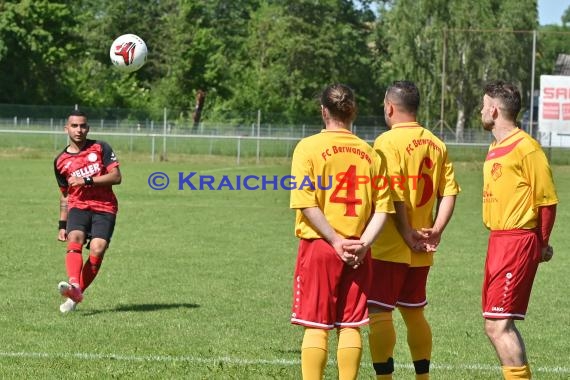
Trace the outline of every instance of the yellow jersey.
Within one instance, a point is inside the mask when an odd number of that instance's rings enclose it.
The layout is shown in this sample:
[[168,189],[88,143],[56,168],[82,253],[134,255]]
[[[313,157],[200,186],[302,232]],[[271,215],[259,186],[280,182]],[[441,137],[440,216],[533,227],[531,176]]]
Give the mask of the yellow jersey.
[[368,143],[346,130],[323,130],[319,133],[303,139],[297,145],[293,154],[291,172],[293,187],[290,197],[290,207],[296,210],[295,236],[305,239],[323,238],[300,210],[304,208],[319,207],[332,227],[343,237],[360,237],[364,230],[373,212],[393,213],[394,209],[388,188],[373,185],[373,179],[385,175],[385,164]]
[[[387,161],[387,171],[393,200],[404,202],[406,207],[408,220],[414,229],[429,228],[433,226],[434,218],[434,207],[438,197],[457,195],[460,191],[460,187],[456,181],[453,166],[448,157],[446,145],[436,136],[416,122],[394,124],[390,130],[383,133],[375,140],[374,149]],[[408,264],[412,266],[429,266],[433,264],[433,253],[416,252],[409,248],[399,233],[393,218],[389,218],[380,235],[372,247],[372,255],[374,259]]]
[[491,230],[532,229],[538,226],[538,207],[551,205],[559,203],[548,161],[539,143],[524,131],[516,128],[501,143],[493,142],[490,146],[483,168],[483,208],[482,212],[484,225]]

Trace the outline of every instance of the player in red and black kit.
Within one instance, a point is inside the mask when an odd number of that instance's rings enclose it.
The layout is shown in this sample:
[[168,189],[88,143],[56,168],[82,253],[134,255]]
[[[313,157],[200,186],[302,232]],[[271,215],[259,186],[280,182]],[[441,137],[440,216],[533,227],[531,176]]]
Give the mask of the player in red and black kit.
[[[92,282],[97,274],[113,233],[118,209],[118,203],[111,186],[120,184],[122,179],[117,159],[112,149],[106,142],[87,139],[89,128],[86,115],[82,111],[75,110],[69,116],[64,130],[68,133],[70,143],[56,158],[54,162],[55,175],[61,191],[59,229],[58,240],[67,242],[67,253],[65,261],[69,282],[61,281],[58,286],[60,293],[68,299],[59,307],[62,313],[73,311],[78,303],[83,300],[83,293]],[[82,247],[89,238],[89,258],[83,264]]]

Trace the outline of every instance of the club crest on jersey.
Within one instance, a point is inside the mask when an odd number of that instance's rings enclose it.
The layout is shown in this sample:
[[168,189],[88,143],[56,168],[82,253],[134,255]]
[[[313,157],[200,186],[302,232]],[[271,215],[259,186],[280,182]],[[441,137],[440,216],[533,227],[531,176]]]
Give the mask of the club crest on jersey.
[[96,162],[97,160],[97,154],[95,153],[90,153],[87,157],[88,161],[91,162]]
[[502,174],[502,165],[499,163],[494,163],[492,168],[491,171],[492,178],[496,181]]

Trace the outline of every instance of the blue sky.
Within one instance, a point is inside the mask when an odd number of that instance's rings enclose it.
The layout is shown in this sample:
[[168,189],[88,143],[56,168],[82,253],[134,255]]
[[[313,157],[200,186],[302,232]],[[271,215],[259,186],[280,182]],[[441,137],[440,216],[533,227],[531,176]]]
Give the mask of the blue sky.
[[561,25],[561,17],[564,12],[570,5],[570,0],[538,0],[539,23],[540,25],[555,24]]

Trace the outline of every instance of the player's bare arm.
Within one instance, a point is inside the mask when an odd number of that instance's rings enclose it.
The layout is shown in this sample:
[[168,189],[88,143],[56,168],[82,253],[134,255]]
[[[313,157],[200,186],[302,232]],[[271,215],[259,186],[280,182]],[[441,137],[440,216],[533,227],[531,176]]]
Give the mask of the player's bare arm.
[[353,253],[355,256],[353,263],[346,263],[351,265],[356,269],[362,262],[368,250],[377,238],[382,230],[388,218],[388,213],[375,212],[367,225],[365,230],[359,240],[357,241],[350,240],[348,245],[345,245],[343,248],[348,251]]
[[122,178],[119,167],[115,167],[108,173],[100,176],[94,177],[76,177],[72,176],[67,179],[70,186],[109,186],[121,184]]
[[440,243],[441,236],[452,216],[454,209],[456,198],[455,194],[451,196],[446,196],[438,198],[436,216],[433,226],[430,228],[422,228],[422,232],[427,235],[427,243],[434,251]]
[[359,240],[354,240],[346,239],[339,235],[329,223],[322,211],[317,207],[311,207],[309,208],[305,208],[301,210],[304,216],[310,221],[313,226],[334,249],[341,260],[346,263],[350,262],[354,262],[356,256],[343,248],[347,246],[351,243],[358,244],[363,243]]
[[399,201],[394,201],[394,206],[396,213],[393,217],[398,231],[408,246],[415,251],[430,252],[434,250],[426,245],[425,239],[427,238],[427,234],[412,228],[408,220],[405,202]]
[[60,241],[66,241],[67,239],[66,227],[68,210],[68,206],[67,193],[63,193],[60,197],[60,214],[59,218],[58,239]]

